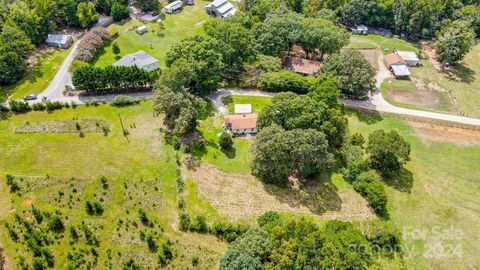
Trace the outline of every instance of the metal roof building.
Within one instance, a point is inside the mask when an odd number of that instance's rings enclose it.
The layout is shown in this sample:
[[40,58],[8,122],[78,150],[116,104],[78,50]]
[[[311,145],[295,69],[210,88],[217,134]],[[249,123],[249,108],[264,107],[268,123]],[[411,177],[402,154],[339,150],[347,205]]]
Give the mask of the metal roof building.
[[214,1],[210,3],[205,7],[207,14],[214,16],[221,17],[227,17],[232,15],[236,13],[237,9],[230,2],[226,0],[214,0]]
[[416,66],[420,60],[419,59],[416,53],[412,51],[397,51],[396,53],[405,61],[408,66]]
[[235,114],[250,114],[252,112],[252,108],[251,104],[235,104],[234,108]]
[[49,34],[46,41],[46,44],[49,46],[67,49],[68,48],[73,44],[73,39],[72,35],[56,34]]
[[135,53],[126,55],[113,64],[113,66],[132,66],[134,65],[140,68],[148,71],[152,71],[157,69],[160,67],[159,64],[159,60],[153,57],[141,50]]

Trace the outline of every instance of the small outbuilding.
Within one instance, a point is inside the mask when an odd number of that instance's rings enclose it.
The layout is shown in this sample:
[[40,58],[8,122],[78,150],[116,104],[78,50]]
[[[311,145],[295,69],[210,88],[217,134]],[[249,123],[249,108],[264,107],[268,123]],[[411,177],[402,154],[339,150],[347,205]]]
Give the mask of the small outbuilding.
[[407,66],[417,66],[420,60],[415,52],[411,51],[396,51],[396,55],[397,53],[405,62]]
[[180,12],[183,6],[183,2],[179,0],[172,2],[167,5],[166,5],[164,9],[166,13],[171,14]]
[[205,6],[206,13],[211,16],[220,17],[224,18],[227,17],[231,16],[235,14],[237,10],[228,0],[214,0],[214,1],[210,3]]
[[252,113],[252,108],[251,104],[235,104],[234,108],[235,114],[248,114]]
[[194,0],[183,0],[183,3],[187,5],[194,5]]
[[136,29],[136,33],[140,35],[142,35],[148,31],[147,28],[147,26],[145,25],[143,25],[141,26]]
[[351,31],[356,34],[361,34],[365,35],[368,34],[368,27],[362,24],[357,24],[359,25],[356,25],[352,27],[351,26]]
[[283,65],[285,69],[304,75],[314,75],[318,73],[321,67],[321,62],[297,57],[290,57],[290,56],[285,58]]
[[224,117],[224,128],[231,133],[235,135],[248,135],[257,133],[257,127],[256,127],[258,115],[256,114],[243,114],[239,115],[229,115]]
[[392,65],[391,68],[391,70],[395,78],[409,78],[411,74],[407,66],[405,65]]
[[48,46],[60,48],[67,49],[72,45],[74,41],[72,35],[58,34],[49,34],[47,38],[46,43]]
[[160,68],[159,60],[151,56],[142,50],[135,53],[126,55],[113,64],[113,66],[132,66],[134,65],[138,67],[147,71],[152,71],[156,70]]
[[406,78],[410,77],[410,72],[406,64],[406,62],[397,54],[393,53],[384,56],[384,62],[387,67],[393,74],[396,78]]

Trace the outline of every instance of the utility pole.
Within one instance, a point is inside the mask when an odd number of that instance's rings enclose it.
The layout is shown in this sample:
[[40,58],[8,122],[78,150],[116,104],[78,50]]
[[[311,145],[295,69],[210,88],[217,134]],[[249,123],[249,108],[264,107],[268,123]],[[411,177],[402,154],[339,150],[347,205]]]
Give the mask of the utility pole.
[[117,112],[121,125],[123,134],[126,138],[128,142],[129,141],[127,136],[127,132],[125,128],[124,127],[122,119],[119,112]]

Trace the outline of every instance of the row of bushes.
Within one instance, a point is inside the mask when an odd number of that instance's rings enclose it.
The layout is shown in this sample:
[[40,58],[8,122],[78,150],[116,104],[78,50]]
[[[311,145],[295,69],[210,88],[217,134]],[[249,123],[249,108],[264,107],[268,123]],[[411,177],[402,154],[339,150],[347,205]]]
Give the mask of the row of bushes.
[[6,111],[11,110],[12,112],[19,113],[23,113],[28,112],[32,110],[37,111],[45,111],[43,110],[51,111],[58,110],[64,108],[68,108],[72,107],[74,108],[78,105],[74,102],[69,103],[65,102],[53,101],[47,100],[43,102],[39,103],[34,103],[30,106],[27,102],[20,100],[13,100],[9,101],[9,108],[5,107],[1,109]]
[[149,72],[134,66],[110,66],[102,68],[90,66],[85,66],[77,69],[73,72],[72,81],[76,89],[85,91],[89,93],[110,93],[137,90],[143,90],[151,87],[158,77],[158,72]]
[[263,73],[259,78],[258,87],[265,91],[274,92],[285,92],[290,91],[299,94],[308,94],[309,90],[313,80],[309,77],[305,76],[286,70],[281,70],[279,71]]
[[110,39],[110,35],[109,31],[105,28],[96,27],[91,30],[83,37],[78,46],[77,54],[76,58],[83,61],[88,62],[92,61],[99,50],[103,48]]

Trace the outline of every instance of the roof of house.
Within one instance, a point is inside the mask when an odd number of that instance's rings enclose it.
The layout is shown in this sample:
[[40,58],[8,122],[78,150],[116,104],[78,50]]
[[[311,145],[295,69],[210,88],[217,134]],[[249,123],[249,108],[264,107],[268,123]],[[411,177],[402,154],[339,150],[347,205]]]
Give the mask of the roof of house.
[[48,43],[65,44],[67,44],[72,37],[71,35],[59,34],[49,34],[46,41]]
[[393,72],[393,74],[397,77],[405,77],[410,76],[410,71],[409,71],[407,66],[405,65],[392,65],[391,68]]
[[183,4],[183,2],[179,0],[172,2],[165,6],[166,9],[171,8],[173,9],[181,7]]
[[284,63],[284,67],[289,70],[299,73],[308,75],[312,75],[318,72],[321,66],[321,62],[302,58],[296,57],[286,57]]
[[160,61],[141,50],[135,53],[126,55],[113,64],[113,66],[131,66],[135,65],[140,68],[142,68],[146,66]]
[[234,108],[235,114],[248,114],[252,112],[252,108],[251,104],[235,104]]
[[229,125],[232,130],[257,128],[256,127],[257,119],[258,118],[257,114],[243,114],[239,115],[229,115],[224,117],[225,125]]
[[215,9],[218,13],[220,13],[222,17],[226,17],[235,14],[237,10],[229,1],[225,0],[214,0],[213,2],[209,3],[206,7]]
[[398,55],[393,53],[389,54],[384,56],[384,61],[388,68],[389,68],[393,65],[404,65],[406,64],[404,60]]
[[396,52],[403,60],[408,61],[419,61],[419,59],[416,53],[412,51],[398,51]]
[[228,1],[226,0],[214,0],[211,4],[212,6],[217,7],[221,6],[222,5],[226,2]]

